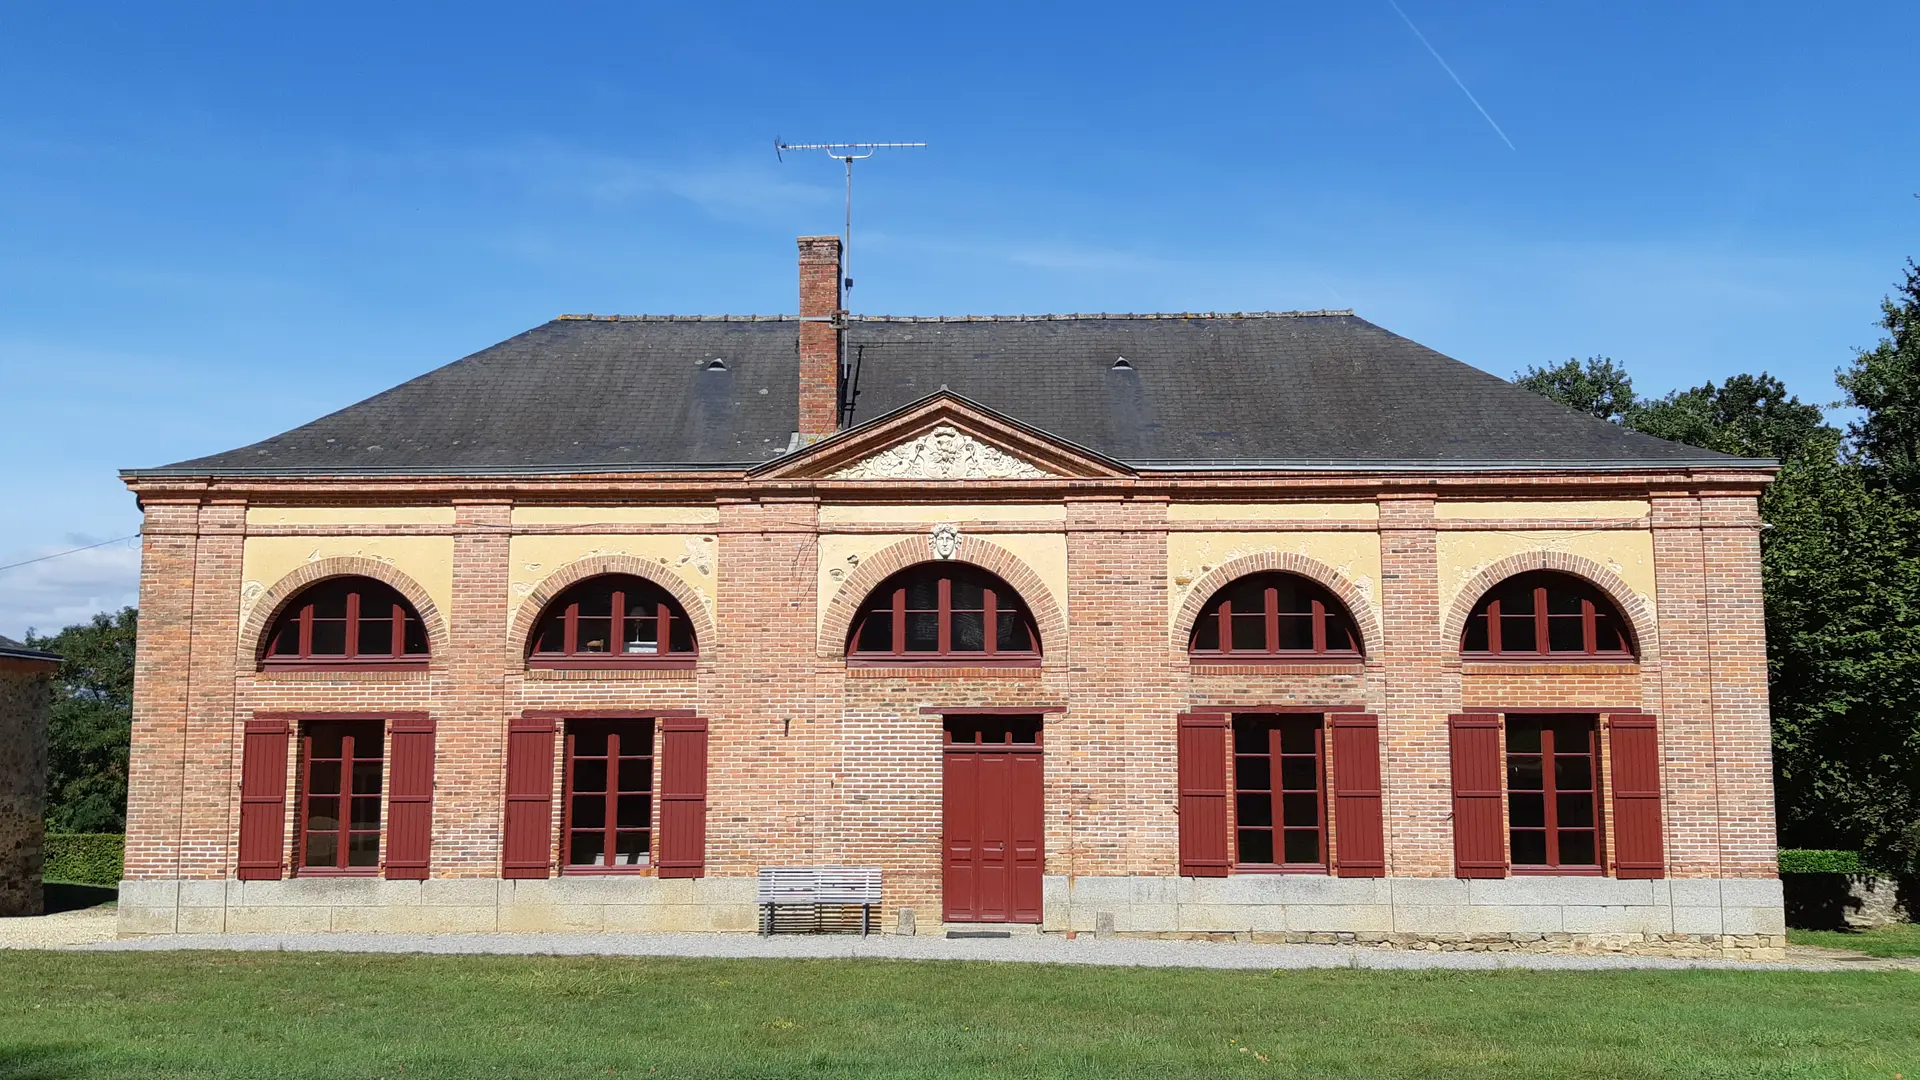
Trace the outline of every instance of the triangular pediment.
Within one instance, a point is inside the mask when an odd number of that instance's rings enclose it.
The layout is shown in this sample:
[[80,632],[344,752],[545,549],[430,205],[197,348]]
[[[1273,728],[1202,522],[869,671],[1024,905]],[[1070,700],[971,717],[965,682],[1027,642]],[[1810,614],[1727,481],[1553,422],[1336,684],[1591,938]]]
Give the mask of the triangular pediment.
[[1132,471],[1123,464],[1033,428],[945,389],[892,413],[844,431],[755,470],[754,475],[771,478],[852,481],[933,483],[963,481],[1051,481],[1132,476]]

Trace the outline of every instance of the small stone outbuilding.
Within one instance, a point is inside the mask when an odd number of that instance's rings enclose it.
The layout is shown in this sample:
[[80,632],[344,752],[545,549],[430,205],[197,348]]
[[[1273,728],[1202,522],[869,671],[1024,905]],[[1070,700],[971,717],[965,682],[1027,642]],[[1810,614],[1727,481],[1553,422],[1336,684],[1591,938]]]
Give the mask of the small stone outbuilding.
[[0,917],[41,914],[44,905],[41,878],[43,861],[45,784],[47,757],[46,723],[53,676],[61,659],[0,635]]

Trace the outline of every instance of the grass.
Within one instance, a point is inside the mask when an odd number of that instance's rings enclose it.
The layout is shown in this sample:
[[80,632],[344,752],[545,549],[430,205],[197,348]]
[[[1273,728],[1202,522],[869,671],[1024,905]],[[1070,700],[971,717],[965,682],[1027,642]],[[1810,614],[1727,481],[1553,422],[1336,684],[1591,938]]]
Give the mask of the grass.
[[1877,957],[1920,957],[1920,924],[1900,923],[1864,930],[1853,931],[1809,930],[1788,930],[1789,944],[1849,950]]
[[0,1078],[71,1078],[802,1077],[1867,1077],[1920,1076],[1920,974],[1905,972],[1232,972],[947,963],[181,953],[119,954],[29,952],[0,955]]

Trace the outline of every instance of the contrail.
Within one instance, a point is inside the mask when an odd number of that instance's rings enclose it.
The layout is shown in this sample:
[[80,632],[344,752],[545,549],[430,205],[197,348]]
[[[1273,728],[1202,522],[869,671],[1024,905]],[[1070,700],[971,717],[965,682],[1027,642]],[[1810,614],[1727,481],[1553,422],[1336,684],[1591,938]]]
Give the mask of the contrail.
[[1434,48],[1395,0],[1388,0],[1390,5],[1429,52],[1501,138],[1511,149],[1518,150],[1497,123],[1475,97],[1460,78]]

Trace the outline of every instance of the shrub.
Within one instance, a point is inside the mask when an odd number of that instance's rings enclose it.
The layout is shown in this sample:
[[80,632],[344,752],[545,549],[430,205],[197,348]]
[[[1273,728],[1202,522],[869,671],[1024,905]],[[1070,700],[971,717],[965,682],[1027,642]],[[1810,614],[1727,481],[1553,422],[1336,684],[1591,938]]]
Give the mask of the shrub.
[[1858,874],[1866,872],[1857,852],[1813,849],[1781,849],[1778,856],[1778,865],[1780,873],[1825,873]]
[[115,833],[50,833],[45,836],[43,880],[58,882],[112,887],[117,885],[123,873],[124,835]]

